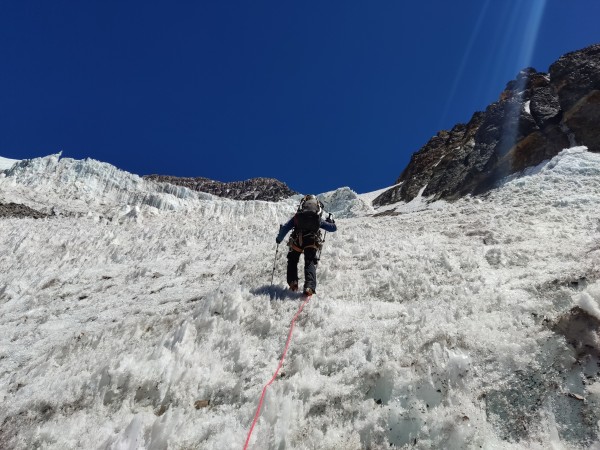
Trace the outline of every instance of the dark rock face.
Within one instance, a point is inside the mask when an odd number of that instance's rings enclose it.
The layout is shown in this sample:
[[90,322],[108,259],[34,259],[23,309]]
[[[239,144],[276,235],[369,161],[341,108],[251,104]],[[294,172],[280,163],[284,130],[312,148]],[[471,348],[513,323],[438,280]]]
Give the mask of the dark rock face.
[[[472,150],[474,143],[474,135],[481,124],[483,113],[476,113],[468,124],[458,124],[450,131],[441,131],[434,137],[420,150],[412,155],[410,163],[396,182],[402,184],[381,194],[376,200],[380,205],[393,203],[408,198],[415,198],[423,186],[427,185],[426,192],[429,187],[430,181],[435,180],[436,184],[446,183],[449,179],[458,177],[462,169],[461,164],[456,163],[465,158]],[[422,195],[430,195],[424,191]]]
[[574,105],[565,115],[564,123],[573,134],[576,142],[580,142],[587,146],[590,151],[600,152],[600,88],[591,92]]
[[412,200],[421,192],[424,197],[452,200],[468,194],[477,195],[495,187],[504,178],[553,157],[563,149],[575,145],[585,145],[591,151],[600,153],[600,43],[579,51],[564,55],[550,67],[549,74],[538,72],[531,67],[520,72],[515,80],[508,83],[497,102],[492,104],[483,112],[475,113],[467,124],[459,124],[449,131],[441,131],[422,148],[412,156],[411,161],[396,182],[397,186],[381,194],[372,203],[376,206]]
[[577,306],[571,309],[568,313],[564,315],[553,325],[552,330],[557,333],[565,337],[566,341],[574,350],[578,360],[582,360],[586,355],[591,355],[597,358],[600,356],[600,320]]
[[221,182],[199,177],[197,178],[192,178],[156,175],[148,175],[143,177],[145,179],[186,187],[192,190],[209,193],[218,196],[238,200],[253,200],[278,201],[289,197],[298,193],[289,188],[287,185],[275,179],[267,178],[256,178],[244,181],[234,182]]
[[0,218],[34,218],[36,219],[41,218],[48,217],[48,215],[40,212],[21,204],[11,203],[4,204],[0,202]]
[[553,86],[559,97],[561,108],[565,111],[569,111],[578,102],[592,91],[600,89],[600,43],[581,50],[567,54],[551,65],[549,71]]

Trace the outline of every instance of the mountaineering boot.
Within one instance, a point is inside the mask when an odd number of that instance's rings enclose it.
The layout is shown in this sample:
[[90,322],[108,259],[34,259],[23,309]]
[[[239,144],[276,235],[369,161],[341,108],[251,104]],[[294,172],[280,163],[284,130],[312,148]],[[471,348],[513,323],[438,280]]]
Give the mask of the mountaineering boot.
[[294,281],[289,283],[289,289],[294,292],[296,292],[298,289],[298,281]]
[[304,295],[308,296],[312,296],[315,292],[312,288],[308,287],[304,288]]

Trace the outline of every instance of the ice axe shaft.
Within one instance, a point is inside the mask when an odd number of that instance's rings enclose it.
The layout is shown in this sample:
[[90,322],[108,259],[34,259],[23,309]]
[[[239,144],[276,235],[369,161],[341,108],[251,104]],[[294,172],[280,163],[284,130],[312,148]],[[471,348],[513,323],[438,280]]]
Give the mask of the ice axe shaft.
[[276,270],[276,264],[277,256],[278,252],[279,244],[277,244],[276,250],[273,267],[272,273],[271,286],[271,287],[273,286],[275,270]]
[[[276,251],[274,261],[272,273],[271,286],[271,287],[273,286],[275,270],[276,270],[276,264],[278,252],[279,246],[281,244],[277,243]],[[281,224],[280,227],[280,231],[282,227],[282,225]]]
[[[323,245],[325,242],[327,231],[325,231],[323,237],[323,239],[320,246],[317,258],[317,261],[321,260],[320,259]],[[328,213],[328,220],[331,218],[332,214],[333,213]]]

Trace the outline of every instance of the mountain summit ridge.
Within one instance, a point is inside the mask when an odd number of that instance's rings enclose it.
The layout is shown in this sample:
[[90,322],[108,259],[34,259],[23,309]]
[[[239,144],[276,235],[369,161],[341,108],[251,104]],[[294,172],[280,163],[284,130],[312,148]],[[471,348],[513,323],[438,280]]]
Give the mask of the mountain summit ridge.
[[179,177],[173,176],[152,174],[143,176],[142,178],[154,181],[163,182],[185,187],[194,191],[209,193],[221,197],[237,200],[254,200],[277,201],[285,199],[297,194],[284,183],[274,178],[267,178],[261,177],[253,178],[243,181],[223,182],[217,181],[202,177]]
[[597,126],[600,118],[600,43],[565,54],[550,66],[548,73],[538,72],[532,68],[523,69],[515,79],[509,82],[497,101],[489,105],[484,112],[475,112],[468,123],[455,125],[451,130],[441,130],[418,151],[413,154],[409,163],[396,181],[396,186],[384,192],[373,201],[374,206],[383,206],[401,201],[408,202],[420,195],[435,200],[441,199],[452,200],[469,194],[478,195],[496,187],[502,179],[536,165],[555,156],[564,148],[583,145],[593,152],[600,152],[600,131]]

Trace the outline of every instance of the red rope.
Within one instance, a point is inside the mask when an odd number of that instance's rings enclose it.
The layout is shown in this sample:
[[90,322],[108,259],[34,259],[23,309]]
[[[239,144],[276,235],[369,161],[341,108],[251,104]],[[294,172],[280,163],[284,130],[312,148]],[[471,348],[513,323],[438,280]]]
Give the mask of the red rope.
[[245,444],[242,450],[247,450],[251,437],[254,428],[258,420],[266,392],[266,390],[275,380],[283,364],[291,339],[296,320],[302,311],[304,307],[308,302],[312,296],[307,296],[296,313],[292,320],[286,343],[284,349],[283,353],[276,370],[273,376],[267,384],[263,388],[262,392],[254,418],[246,439]]

